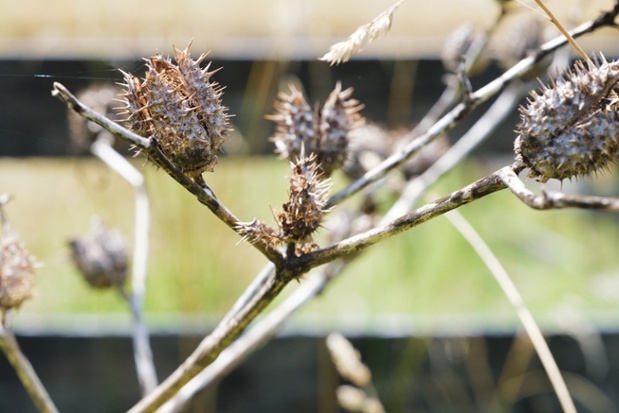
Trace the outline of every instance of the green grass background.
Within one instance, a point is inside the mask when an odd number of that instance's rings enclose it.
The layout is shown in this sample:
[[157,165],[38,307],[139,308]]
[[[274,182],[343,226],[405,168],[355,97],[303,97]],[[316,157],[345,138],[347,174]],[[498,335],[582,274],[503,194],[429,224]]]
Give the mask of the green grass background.
[[[1,159],[0,164],[0,191],[15,195],[5,210],[12,225],[33,255],[43,264],[36,273],[36,296],[24,304],[19,312],[26,314],[126,313],[126,305],[115,292],[91,290],[80,278],[68,258],[67,240],[86,234],[93,214],[101,215],[108,225],[119,228],[132,243],[133,195],[128,185],[95,159]],[[460,209],[486,240],[509,272],[532,311],[545,314],[566,314],[565,309],[583,314],[615,311],[619,295],[619,217],[615,214],[574,210],[532,211],[505,190]],[[471,248],[444,218],[438,218],[371,248],[355,260],[338,279],[303,311],[306,316],[319,315],[333,319],[348,317],[379,317],[386,314],[444,315],[483,314],[515,319],[515,314],[497,284]],[[209,211],[163,172],[136,159],[136,165],[146,174],[152,209],[152,244],[146,308],[149,314],[223,314],[265,263],[264,259],[232,231],[212,216]],[[260,219],[271,220],[272,208],[277,209],[287,198],[288,163],[274,158],[230,158],[222,159],[215,172],[204,177],[220,199],[242,220]],[[469,161],[445,177],[433,190],[442,195],[457,189],[490,172],[490,168]],[[617,182],[609,175],[594,182],[612,189]],[[293,282],[286,294],[299,285]],[[345,183],[336,177],[336,185],[341,186]]]

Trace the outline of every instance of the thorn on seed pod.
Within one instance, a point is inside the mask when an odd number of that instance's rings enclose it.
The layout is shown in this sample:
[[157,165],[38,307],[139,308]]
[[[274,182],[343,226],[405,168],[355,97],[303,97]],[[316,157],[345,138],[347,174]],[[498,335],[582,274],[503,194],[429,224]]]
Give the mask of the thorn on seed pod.
[[127,116],[125,121],[131,130],[144,137],[154,136],[163,152],[170,161],[184,173],[191,177],[196,177],[207,171],[212,171],[217,161],[217,157],[229,131],[227,108],[221,104],[223,88],[211,78],[218,70],[208,71],[210,64],[203,68],[199,67],[207,55],[203,54],[196,60],[191,59],[188,45],[184,50],[174,49],[176,65],[171,59],[157,55],[147,60],[147,72],[143,80],[121,71],[125,79],[123,99],[125,106],[119,109]]
[[601,54],[597,61],[577,62],[573,69],[552,81],[552,87],[542,85],[539,93],[533,92],[526,105],[520,108],[521,120],[517,128],[518,135],[514,147],[517,161],[530,169],[528,176],[542,182],[552,179],[560,180],[590,175],[604,169],[617,160],[619,151],[618,108],[619,98],[614,90],[619,78],[619,61],[608,62]]
[[95,288],[105,288],[121,286],[127,278],[128,256],[125,242],[119,231],[107,228],[100,219],[94,219],[92,225],[90,233],[81,239],[74,239],[69,242],[72,260],[88,284]]

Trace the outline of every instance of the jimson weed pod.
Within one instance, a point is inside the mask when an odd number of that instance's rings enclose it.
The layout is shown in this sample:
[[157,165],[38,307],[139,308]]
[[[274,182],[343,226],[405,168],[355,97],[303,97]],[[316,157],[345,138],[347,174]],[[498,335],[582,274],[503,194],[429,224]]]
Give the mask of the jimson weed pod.
[[327,177],[335,170],[342,167],[347,157],[349,132],[363,124],[365,120],[358,112],[365,107],[356,100],[351,98],[353,91],[352,87],[342,91],[339,81],[320,110],[317,106],[313,111],[301,92],[291,85],[289,94],[280,93],[274,106],[276,113],[266,117],[276,123],[276,130],[272,140],[276,146],[277,152],[292,162],[296,162],[302,151],[309,155],[315,155],[318,166]]
[[190,59],[189,46],[182,51],[174,47],[175,64],[170,59],[157,55],[147,60],[147,72],[143,81],[128,73],[122,72],[125,80],[124,107],[120,108],[127,115],[126,122],[131,130],[144,137],[154,137],[168,159],[184,173],[191,177],[196,177],[206,171],[212,171],[229,129],[228,122],[227,108],[221,104],[222,88],[211,77],[219,70],[209,71],[209,64],[204,68],[199,67],[206,58],[206,54],[201,55],[197,60]]
[[603,169],[616,160],[619,147],[619,132],[617,128],[618,114],[618,97],[614,89],[619,78],[619,61],[609,62],[601,55],[596,61],[577,62],[572,70],[552,82],[552,88],[543,85],[539,93],[532,92],[527,104],[520,109],[521,121],[517,128],[518,137],[515,142],[516,159],[529,169],[529,177],[544,182],[553,179],[563,180],[591,174]]

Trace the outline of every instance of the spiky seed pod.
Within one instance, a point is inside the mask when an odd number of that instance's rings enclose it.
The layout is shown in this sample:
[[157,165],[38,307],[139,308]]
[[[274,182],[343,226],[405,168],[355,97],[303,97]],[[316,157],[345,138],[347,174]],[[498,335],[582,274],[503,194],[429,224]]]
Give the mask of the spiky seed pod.
[[305,157],[302,151],[301,158],[295,163],[291,163],[292,171],[290,179],[289,201],[283,204],[281,211],[275,215],[278,222],[278,228],[274,228],[256,219],[250,222],[240,223],[237,227],[244,240],[262,243],[271,247],[275,247],[283,243],[294,245],[294,250],[297,255],[313,250],[316,246],[311,235],[319,228],[328,209],[325,208],[328,200],[328,194],[332,186],[329,180],[323,180],[321,171],[315,162],[316,156]]
[[20,306],[24,301],[32,296],[34,271],[35,261],[15,236],[7,236],[0,245],[0,308],[4,311],[11,308]]
[[315,154],[309,157],[303,157],[295,164],[291,163],[292,171],[290,178],[290,186],[289,201],[283,205],[283,209],[277,216],[279,223],[282,238],[288,242],[304,244],[311,243],[311,235],[321,226],[331,184],[329,180],[321,180],[321,173],[317,167]]
[[364,119],[358,112],[365,107],[356,100],[351,98],[353,91],[352,87],[343,91],[339,81],[321,109],[312,111],[302,94],[292,84],[290,94],[280,93],[274,106],[277,112],[273,115],[268,115],[267,119],[274,121],[277,125],[275,135],[270,139],[275,143],[277,152],[293,163],[300,157],[302,152],[315,155],[317,163],[327,178],[336,169],[342,167],[347,157],[348,141],[350,132],[364,123]]
[[320,136],[321,134],[320,149],[317,162],[321,167],[326,176],[330,176],[333,171],[343,166],[347,158],[348,140],[348,135],[350,131],[364,124],[364,119],[358,112],[365,107],[357,101],[351,98],[353,91],[352,87],[342,91],[341,86],[341,82],[337,82],[336,87],[331,93],[325,103],[321,111]]
[[158,55],[147,60],[147,72],[143,81],[130,74],[122,72],[125,79],[124,107],[120,108],[128,115],[126,121],[129,128],[141,136],[154,136],[167,158],[177,167],[190,177],[198,176],[207,171],[212,171],[229,129],[227,110],[221,103],[222,88],[210,78],[217,70],[208,72],[208,67],[203,69],[199,67],[207,55],[202,55],[195,61],[191,59],[188,46],[185,50],[174,49],[177,65],[169,59]]
[[609,163],[616,161],[619,148],[619,132],[617,128],[619,99],[613,90],[619,78],[619,61],[607,62],[602,55],[597,62],[589,61],[586,65],[580,61],[575,64],[574,70],[568,72],[554,82],[552,87],[542,86],[540,93],[532,92],[526,106],[520,108],[521,121],[517,128],[518,135],[514,147],[517,161],[529,168],[529,177],[544,182],[554,178],[560,180],[589,175],[605,168]]
[[72,260],[88,284],[95,288],[102,288],[117,287],[123,284],[127,277],[128,257],[126,244],[119,231],[107,228],[100,220],[94,220],[92,225],[91,232],[82,239],[74,239],[69,242]]
[[283,157],[291,161],[297,160],[303,149],[307,153],[317,153],[319,150],[320,138],[315,116],[314,112],[309,105],[303,95],[295,86],[291,84],[289,95],[281,91],[278,95],[274,107],[277,113],[272,115],[267,115],[266,118],[276,123],[276,130],[275,135],[270,139],[275,143],[276,151]]

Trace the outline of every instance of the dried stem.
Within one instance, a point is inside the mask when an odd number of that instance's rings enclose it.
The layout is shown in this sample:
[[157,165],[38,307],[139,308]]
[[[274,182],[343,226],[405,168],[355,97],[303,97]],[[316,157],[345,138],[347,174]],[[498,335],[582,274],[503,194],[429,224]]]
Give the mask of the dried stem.
[[549,19],[558,29],[565,37],[570,44],[585,61],[590,61],[589,57],[575,40],[555,16],[542,0],[534,0],[538,5],[542,9]]
[[504,90],[494,103],[484,114],[449,150],[421,175],[409,181],[396,202],[380,222],[388,222],[409,211],[414,205],[425,190],[434,183],[445,173],[450,170],[456,165],[491,134],[501,122],[511,113],[521,98],[525,89],[522,84],[515,84]]
[[334,244],[298,257],[291,262],[292,266],[309,269],[360,251],[385,239],[389,238],[454,209],[506,188],[500,177],[499,170],[451,194],[421,207],[408,214],[358,235],[353,236],[340,242]]
[[619,211],[619,198],[613,198],[596,196],[576,195],[571,195],[558,192],[550,192],[544,190],[542,196],[538,196],[532,191],[527,188],[517,174],[523,167],[516,164],[514,166],[502,169],[496,172],[501,180],[519,199],[532,208],[540,210],[570,208],[575,208],[596,209],[610,211]]
[[341,272],[345,264],[340,261],[329,265],[307,280],[279,305],[259,320],[255,325],[223,351],[217,359],[203,370],[184,386],[177,394],[157,411],[161,413],[171,413],[177,411],[194,397],[197,393],[213,384],[232,371],[245,360],[248,356],[268,342],[284,324],[287,320],[322,291],[331,279]]
[[148,272],[149,240],[151,215],[148,196],[143,175],[128,162],[125,158],[115,151],[108,141],[100,138],[91,145],[91,151],[130,184],[134,190],[135,202],[134,249],[132,264],[132,292],[130,296],[121,289],[121,293],[127,301],[133,314],[133,339],[134,355],[139,383],[143,396],[155,388],[158,382],[150,344],[148,331],[143,323],[142,313]]
[[509,275],[498,259],[476,230],[458,211],[452,211],[445,216],[474,249],[495,278],[515,310],[527,333],[546,371],[562,407],[565,413],[576,413],[576,409],[565,382],[539,327]]
[[[0,347],[17,374],[29,395],[38,410],[43,413],[57,413],[58,411],[46,390],[26,356],[22,353],[15,337],[9,325],[10,323],[7,319],[4,325],[0,325]],[[5,316],[10,319],[10,309]]]
[[164,381],[152,392],[141,400],[131,409],[128,413],[147,412],[153,412],[176,394],[181,388],[207,366],[217,359],[221,352],[231,344],[245,329],[283,289],[290,281],[300,275],[299,271],[279,270],[275,277],[269,278],[256,295],[233,317],[228,322],[219,324],[212,333],[205,337],[193,353]]

